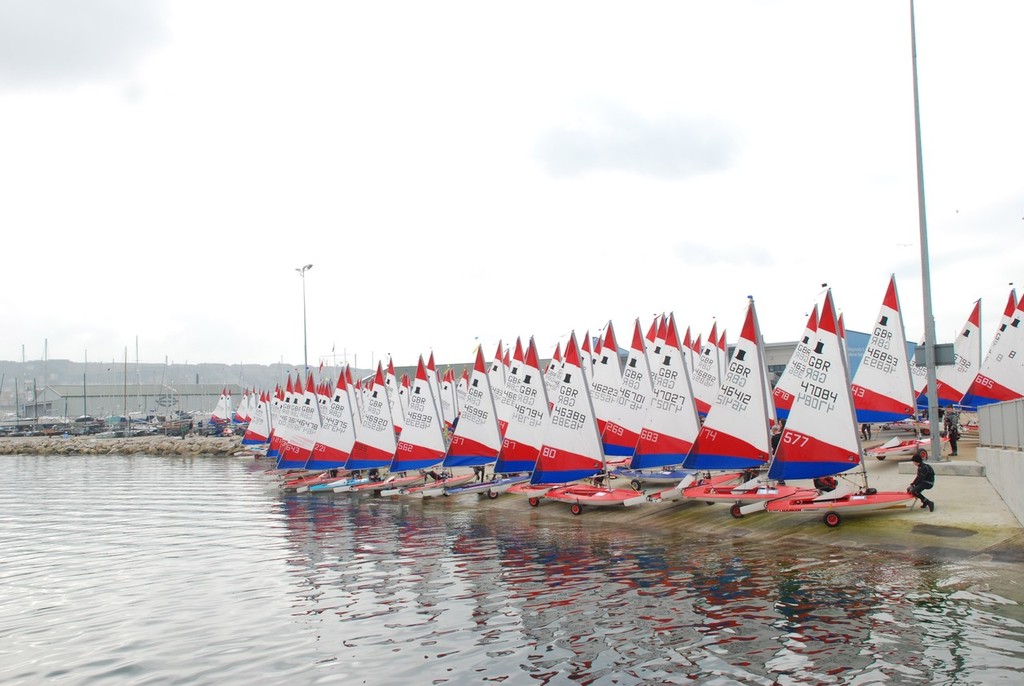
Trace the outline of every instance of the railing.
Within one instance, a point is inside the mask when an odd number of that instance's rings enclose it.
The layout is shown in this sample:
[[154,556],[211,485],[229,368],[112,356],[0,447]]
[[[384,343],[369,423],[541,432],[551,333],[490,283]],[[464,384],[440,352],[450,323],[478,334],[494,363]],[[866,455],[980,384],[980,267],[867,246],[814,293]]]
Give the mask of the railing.
[[1013,450],[1024,450],[1024,399],[1017,400],[983,406],[978,408],[979,428],[979,446]]

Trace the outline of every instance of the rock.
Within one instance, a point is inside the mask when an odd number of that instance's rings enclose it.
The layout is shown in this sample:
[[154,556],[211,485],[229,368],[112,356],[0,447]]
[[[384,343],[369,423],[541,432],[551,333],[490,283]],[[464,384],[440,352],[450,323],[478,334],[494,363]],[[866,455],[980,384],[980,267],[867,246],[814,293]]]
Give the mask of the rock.
[[66,438],[32,437],[0,437],[0,455],[30,454],[39,455],[170,455],[230,455],[240,448],[241,437],[208,437],[188,436],[185,440],[160,436],[117,438],[74,437]]

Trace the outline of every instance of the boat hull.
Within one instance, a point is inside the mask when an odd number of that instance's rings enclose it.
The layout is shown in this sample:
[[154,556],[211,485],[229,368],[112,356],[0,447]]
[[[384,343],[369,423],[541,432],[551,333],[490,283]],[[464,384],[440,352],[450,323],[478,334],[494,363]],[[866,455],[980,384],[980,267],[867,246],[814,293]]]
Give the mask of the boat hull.
[[529,475],[525,475],[503,478],[485,482],[473,483],[457,486],[453,488],[449,487],[445,489],[445,495],[452,496],[472,493],[481,494],[485,494],[492,498],[506,492],[513,486],[528,481]]
[[647,501],[646,496],[630,489],[612,488],[581,484],[553,488],[545,493],[544,497],[547,499],[566,503],[577,506],[572,510],[574,514],[579,514],[579,506],[598,506],[602,507],[617,506],[622,506],[626,507],[639,505]]
[[755,488],[745,488],[702,484],[692,486],[683,490],[682,494],[684,498],[709,502],[724,502],[742,504],[748,504],[758,502],[772,501],[781,498],[788,498],[801,494],[806,494],[808,489],[795,486],[783,485],[766,485]]
[[[891,509],[908,509],[916,499],[907,492],[889,491],[887,492],[861,493],[846,494],[830,500],[826,495],[811,497],[801,496],[774,500],[767,503],[765,507],[766,511],[778,513],[805,513],[821,515],[832,513],[860,513]],[[833,526],[838,525],[838,518],[832,523],[827,518],[826,522]]]
[[369,482],[352,487],[351,491],[357,493],[378,495],[385,490],[411,486],[423,481],[426,477],[418,475],[399,477],[390,477],[382,481]]
[[409,487],[402,487],[382,491],[380,496],[401,496],[434,497],[444,495],[446,487],[455,487],[466,483],[473,479],[475,475],[469,474],[465,474]]
[[[911,457],[918,449],[923,448],[927,450],[931,449],[931,439],[909,439],[894,443],[890,442],[865,451],[865,455],[869,457],[874,457],[879,460],[896,457]],[[943,449],[949,442],[949,438],[943,437],[940,441],[940,448]]]
[[695,470],[676,469],[649,470],[621,468],[613,471],[612,475],[629,480],[636,491],[640,489],[636,487],[645,483],[659,484],[678,483],[696,474]]
[[530,505],[534,507],[538,506],[543,500],[546,493],[562,484],[534,484],[527,482],[523,482],[512,486],[506,491],[511,494],[526,496]]

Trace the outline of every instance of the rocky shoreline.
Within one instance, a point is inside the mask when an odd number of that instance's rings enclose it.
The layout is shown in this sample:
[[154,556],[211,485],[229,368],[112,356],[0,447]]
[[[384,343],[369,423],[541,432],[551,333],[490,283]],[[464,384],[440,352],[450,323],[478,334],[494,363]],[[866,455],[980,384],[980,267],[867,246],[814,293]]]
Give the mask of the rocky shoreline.
[[86,436],[64,437],[0,437],[0,455],[135,455],[140,454],[162,456],[197,456],[201,455],[228,456],[245,453],[240,436],[218,437],[188,435],[183,437],[153,436],[122,438],[99,438]]

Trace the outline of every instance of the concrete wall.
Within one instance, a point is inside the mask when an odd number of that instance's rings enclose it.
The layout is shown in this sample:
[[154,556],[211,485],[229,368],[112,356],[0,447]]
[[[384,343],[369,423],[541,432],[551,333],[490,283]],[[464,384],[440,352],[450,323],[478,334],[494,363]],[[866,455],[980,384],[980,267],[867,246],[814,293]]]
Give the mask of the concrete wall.
[[984,447],[980,446],[977,450],[977,461],[985,466],[986,476],[993,487],[1003,500],[1021,525],[1024,526],[1024,489],[1020,488],[1024,481],[1024,453],[1018,450]]

